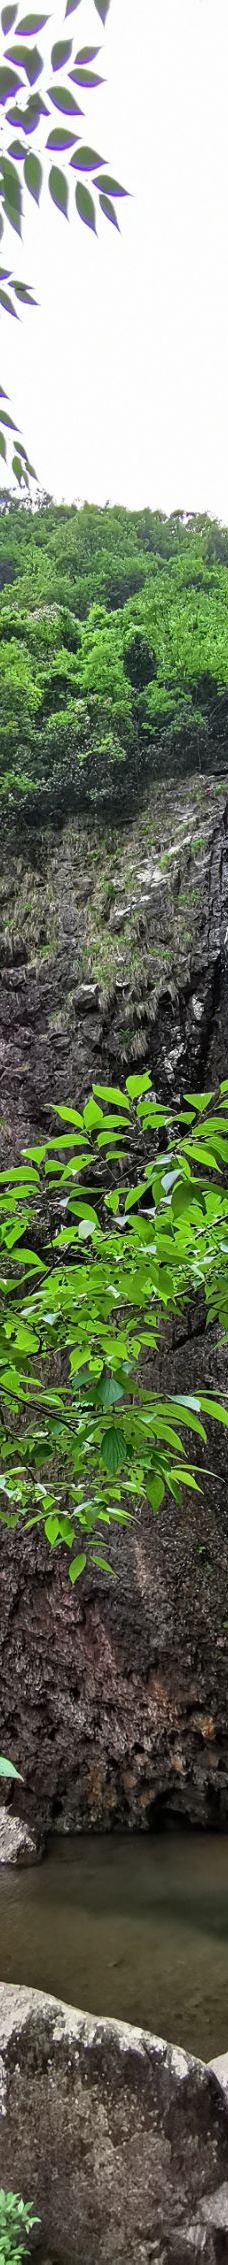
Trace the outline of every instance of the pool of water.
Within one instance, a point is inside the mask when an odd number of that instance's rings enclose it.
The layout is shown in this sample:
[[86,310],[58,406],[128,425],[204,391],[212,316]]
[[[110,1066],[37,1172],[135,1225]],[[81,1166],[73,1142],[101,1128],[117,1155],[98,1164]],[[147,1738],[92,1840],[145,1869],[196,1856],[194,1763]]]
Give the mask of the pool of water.
[[52,1842],[42,1866],[17,1871],[9,1867],[0,1871],[0,1979],[34,1985],[92,2012],[130,2020],[192,2050],[207,2060],[228,2048],[228,1836],[180,1835],[88,1837]]

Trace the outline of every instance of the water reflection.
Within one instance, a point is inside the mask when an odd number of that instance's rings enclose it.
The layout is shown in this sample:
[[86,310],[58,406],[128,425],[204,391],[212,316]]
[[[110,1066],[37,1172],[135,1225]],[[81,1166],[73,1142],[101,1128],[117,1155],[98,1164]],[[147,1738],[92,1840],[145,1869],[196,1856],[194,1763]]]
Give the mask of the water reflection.
[[162,2035],[183,2043],[206,2058],[228,2048],[228,1837],[185,1834],[103,1839],[83,1836],[73,1841],[52,1842],[43,1866],[22,1871],[2,1870],[0,1874],[0,1975],[2,1980],[25,1982],[47,1990],[89,2010],[140,2023]]

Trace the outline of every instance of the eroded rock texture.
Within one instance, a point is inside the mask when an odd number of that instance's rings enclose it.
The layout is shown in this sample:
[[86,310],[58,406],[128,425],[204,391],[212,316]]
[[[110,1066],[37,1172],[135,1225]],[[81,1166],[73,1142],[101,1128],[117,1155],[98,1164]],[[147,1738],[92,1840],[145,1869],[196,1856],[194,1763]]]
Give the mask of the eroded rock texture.
[[[39,1846],[49,1825],[68,1830],[90,1825],[106,1829],[118,1824],[147,1828],[167,1815],[221,1827],[228,1815],[227,1636],[228,1519],[225,1435],[215,1425],[202,1501],[178,1511],[166,1505],[155,1521],[145,1515],[129,1539],[118,1537],[115,1546],[118,1578],[114,1586],[100,1576],[85,1582],[76,1596],[70,1593],[63,1552],[55,1558],[39,1538],[1,1535],[1,1743],[23,1770],[24,1785],[9,1794],[10,1805],[36,1830]],[[53,1129],[51,1101],[85,1098],[95,1077],[118,1078],[136,1063],[150,1068],[157,1095],[178,1099],[186,1087],[211,1086],[228,1071],[228,864],[227,855],[228,785],[195,779],[190,785],[155,787],[142,814],[120,830],[97,831],[74,817],[60,827],[6,845],[0,893],[0,963],[1,1146],[3,1158],[43,1127]],[[218,1346],[216,1355],[199,1313],[192,1313],[159,1355],[156,1371],[168,1388],[227,1387],[227,1358]]]
[[39,1992],[9,1987],[0,1989],[0,2180],[8,2187],[32,2196],[42,2224],[34,2233],[35,2252],[62,2260],[62,2265],[146,2265],[189,2265],[202,2256],[206,2265],[215,2265],[227,2257],[228,2221],[227,2149],[228,2145],[228,2111],[226,2097],[215,2076],[198,2061],[145,2032],[127,2025],[92,2019]]

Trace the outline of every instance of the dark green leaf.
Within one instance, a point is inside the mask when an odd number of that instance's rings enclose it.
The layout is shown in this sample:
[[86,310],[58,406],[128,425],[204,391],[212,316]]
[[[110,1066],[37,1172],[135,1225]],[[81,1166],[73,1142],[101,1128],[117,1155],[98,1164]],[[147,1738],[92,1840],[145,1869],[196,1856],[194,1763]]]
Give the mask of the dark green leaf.
[[96,1393],[96,1397],[98,1404],[105,1408],[115,1404],[122,1399],[123,1395],[122,1387],[118,1383],[114,1376],[102,1376],[99,1382]]
[[146,1478],[146,1488],[148,1500],[154,1512],[158,1510],[163,1502],[165,1490],[164,1481],[158,1472],[148,1480]]
[[0,301],[5,311],[16,317],[16,310],[13,305],[10,299],[8,294],[3,290],[5,289],[0,288]]
[[[128,193],[117,181],[107,174],[101,175],[100,174],[96,176],[95,185],[103,194],[103,190],[110,196],[124,196]],[[129,1090],[129,1081],[127,1080],[127,1085]],[[145,1089],[145,1082],[141,1090]],[[148,1077],[148,1086],[150,1085],[150,1081]]]
[[7,412],[0,409],[0,422],[10,428],[15,432],[15,422]]
[[107,16],[109,11],[110,0],[95,0],[95,6],[103,25],[105,25]]
[[90,193],[83,183],[79,182],[76,187],[75,196],[76,205],[78,213],[82,221],[96,234],[96,222],[95,207]]
[[96,74],[91,70],[76,65],[72,70],[69,77],[80,87],[95,87],[102,84],[103,82],[100,75]]
[[17,26],[17,34],[20,35],[29,37],[34,35],[41,31],[48,21],[48,16],[29,14],[20,20]]
[[76,56],[75,61],[80,64],[86,64],[91,62],[95,60],[100,51],[99,47],[93,48],[85,47],[78,51]]
[[77,171],[93,171],[98,162],[103,162],[97,156],[97,155],[90,147],[81,145],[77,150],[77,154],[73,156],[70,162],[75,167]]
[[37,47],[27,49],[21,44],[16,51],[15,47],[8,51],[9,60],[15,62],[16,52],[18,53],[18,64],[25,71],[31,85],[35,84],[36,80],[40,75],[43,65],[42,57]]
[[109,221],[114,224],[119,233],[119,225],[115,211],[115,208],[111,200],[108,196],[100,193],[99,200],[100,206],[102,211]]
[[67,217],[69,194],[68,184],[62,171],[57,166],[52,166],[49,176],[49,190],[52,198],[55,204],[62,213]]
[[70,58],[72,51],[72,40],[57,40],[54,44],[51,53],[51,63],[53,70],[61,68]]
[[46,148],[53,150],[63,150],[75,145],[75,133],[70,131],[67,127],[63,127],[56,125],[51,131],[47,138]]
[[17,6],[9,4],[3,7],[1,15],[1,20],[4,36],[6,36],[11,29],[15,21],[17,14]]
[[115,1477],[117,1471],[121,1469],[125,1460],[125,1440],[124,1433],[114,1426],[110,1426],[106,1431],[101,1442],[101,1455],[104,1466],[107,1471],[109,1476]]
[[29,151],[25,158],[24,167],[24,175],[26,186],[37,203],[39,203],[40,194],[42,183],[42,168],[40,160],[36,155]]
[[6,443],[4,435],[0,432],[0,453],[5,460],[6,458]]
[[[21,81],[17,72],[10,65],[2,65],[0,68],[0,101],[4,103],[10,95],[15,93],[21,87]],[[1,167],[2,165],[2,158],[1,160]]]
[[113,1574],[113,1569],[109,1561],[107,1560],[96,1551],[93,1549],[92,1561],[93,1565],[95,1565],[100,1569],[113,1577],[115,1577]]
[[9,147],[9,155],[16,159],[20,159],[24,160],[25,153],[24,144],[18,139],[20,138],[15,138]]
[[48,89],[49,97],[53,104],[62,111],[70,114],[77,113],[81,115],[80,107],[77,102],[70,88],[62,86],[57,88],[53,83]]
[[30,306],[36,304],[36,302],[30,291],[28,286],[19,281],[14,280],[12,287],[14,290],[15,294],[22,303]]

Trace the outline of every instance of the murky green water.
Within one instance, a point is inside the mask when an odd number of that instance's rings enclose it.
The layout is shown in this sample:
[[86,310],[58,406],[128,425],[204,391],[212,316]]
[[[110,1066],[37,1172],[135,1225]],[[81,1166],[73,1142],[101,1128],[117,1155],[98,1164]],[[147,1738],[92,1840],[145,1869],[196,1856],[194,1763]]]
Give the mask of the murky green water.
[[141,2024],[207,2058],[228,2048],[228,1838],[186,1834],[179,1836],[87,1838],[53,1843],[42,1866],[15,1872],[11,1867],[0,1872],[0,1980],[25,1982],[52,1992],[79,2007]]

